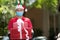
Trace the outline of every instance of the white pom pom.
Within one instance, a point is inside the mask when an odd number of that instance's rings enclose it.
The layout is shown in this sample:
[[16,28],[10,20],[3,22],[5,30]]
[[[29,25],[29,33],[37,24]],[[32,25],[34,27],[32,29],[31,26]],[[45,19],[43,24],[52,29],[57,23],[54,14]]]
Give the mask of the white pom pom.
[[26,7],[25,12],[27,12],[28,11]]

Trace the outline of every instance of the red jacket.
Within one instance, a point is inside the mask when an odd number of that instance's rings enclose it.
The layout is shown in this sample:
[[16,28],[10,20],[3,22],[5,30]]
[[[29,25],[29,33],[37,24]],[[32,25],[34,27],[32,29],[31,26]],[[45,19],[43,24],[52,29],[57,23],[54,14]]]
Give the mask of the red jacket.
[[[21,32],[18,31],[18,27],[17,22],[18,18],[16,17],[15,17],[11,19],[8,24],[8,29],[10,32],[10,39],[20,39],[21,35],[22,37],[22,39],[31,39],[32,37],[32,31],[31,33],[32,28],[32,24],[29,18],[23,17],[22,16],[22,20],[24,23],[24,27],[21,28]],[[22,36],[21,34],[22,32]]]

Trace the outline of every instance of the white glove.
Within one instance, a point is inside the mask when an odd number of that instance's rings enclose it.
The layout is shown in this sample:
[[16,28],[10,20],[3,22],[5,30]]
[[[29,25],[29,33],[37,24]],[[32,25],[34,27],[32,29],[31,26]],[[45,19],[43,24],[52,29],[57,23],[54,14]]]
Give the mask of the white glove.
[[31,32],[34,33],[33,29],[32,28]]
[[8,31],[8,34],[10,34],[10,31]]

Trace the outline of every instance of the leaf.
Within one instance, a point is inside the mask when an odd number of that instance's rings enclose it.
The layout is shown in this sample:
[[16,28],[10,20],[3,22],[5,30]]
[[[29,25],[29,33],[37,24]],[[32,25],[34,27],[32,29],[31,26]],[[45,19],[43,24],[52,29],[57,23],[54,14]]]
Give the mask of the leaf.
[[36,8],[42,8],[42,6],[40,5],[36,5]]

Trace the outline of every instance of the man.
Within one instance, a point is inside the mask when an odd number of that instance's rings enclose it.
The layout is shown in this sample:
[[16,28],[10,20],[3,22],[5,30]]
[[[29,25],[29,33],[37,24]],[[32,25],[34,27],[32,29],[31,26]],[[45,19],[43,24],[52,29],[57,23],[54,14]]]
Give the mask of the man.
[[32,24],[29,18],[27,18],[23,16],[24,12],[24,7],[22,5],[18,4],[16,7],[16,16],[14,18],[10,19],[9,23],[8,24],[8,28],[10,35],[10,40],[32,40],[32,33],[33,31]]

